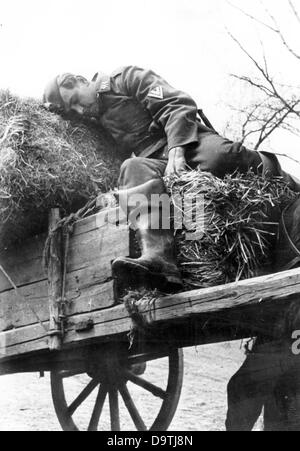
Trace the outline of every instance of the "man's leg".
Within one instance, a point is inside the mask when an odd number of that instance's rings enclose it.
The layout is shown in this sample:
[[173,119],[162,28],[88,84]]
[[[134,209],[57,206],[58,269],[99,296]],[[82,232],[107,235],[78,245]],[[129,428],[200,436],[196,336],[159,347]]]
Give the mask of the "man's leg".
[[276,155],[272,154],[268,152],[258,152],[261,158],[263,163],[263,170],[264,174],[268,174],[274,176],[278,176],[282,177],[285,182],[291,189],[297,192],[300,192],[300,181],[296,177],[292,176],[284,171],[283,171]]
[[152,180],[162,179],[164,175],[167,164],[167,160],[162,160],[146,158],[141,158],[137,157],[135,158],[131,158],[125,161],[122,165],[120,171],[120,175],[118,183],[120,190],[128,190],[142,185]]
[[241,142],[233,142],[213,132],[204,132],[199,134],[199,144],[188,149],[186,155],[189,166],[193,169],[197,167],[206,172],[209,172],[218,177],[222,178],[227,174],[231,174],[238,170],[240,173],[246,173],[250,168],[255,173],[263,175],[276,176],[282,177],[286,182],[289,187],[295,191],[300,192],[300,180],[290,175],[283,171],[276,155],[268,152],[248,150]]
[[[176,264],[174,240],[174,235],[170,226],[170,209],[171,203],[166,191],[163,178],[167,162],[162,160],[139,158],[133,158],[125,162],[122,167],[119,182],[119,196],[120,206],[127,215],[132,225],[136,230],[142,253],[141,257],[137,259],[127,258],[119,258],[113,262],[113,274],[118,279],[126,279],[130,283],[149,286],[167,291],[175,291],[182,287],[181,276]],[[164,210],[158,201],[160,198],[166,201],[167,206]]]
[[237,373],[233,376],[228,385],[228,410],[227,414],[226,427],[228,431],[251,431],[256,423],[262,411],[264,405],[273,391],[279,378],[284,374],[285,368],[283,363],[287,350],[283,343],[279,342],[261,343],[258,340],[252,351],[247,357],[244,363]]
[[199,134],[199,143],[196,147],[194,146],[187,150],[186,155],[188,165],[193,169],[198,167],[202,171],[209,172],[218,177],[222,178],[227,174],[231,174],[237,171],[244,173],[251,169],[255,172],[262,171],[262,160],[258,152],[248,150],[247,148],[240,143],[235,143],[213,132],[207,132]]
[[252,358],[248,356],[244,364],[231,379],[228,384],[227,389],[228,407],[226,423],[226,431],[251,431],[253,428],[262,411],[264,399],[259,391],[257,381],[253,381],[251,374]]

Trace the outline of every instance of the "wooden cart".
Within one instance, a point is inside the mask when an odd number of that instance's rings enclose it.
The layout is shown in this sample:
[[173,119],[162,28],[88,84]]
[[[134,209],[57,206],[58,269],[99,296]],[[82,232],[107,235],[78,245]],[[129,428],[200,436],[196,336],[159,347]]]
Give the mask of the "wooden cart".
[[[0,292],[0,375],[30,372],[50,372],[53,401],[59,422],[64,430],[97,430],[104,404],[108,400],[112,430],[120,431],[119,401],[122,397],[136,430],[167,430],[175,414],[181,393],[183,377],[183,360],[182,347],[220,342],[254,336],[260,327],[259,320],[261,309],[273,309],[300,293],[300,269],[218,287],[182,293],[148,303],[141,304],[139,308],[146,326],[133,341],[131,348],[128,336],[134,321],[123,304],[116,305],[114,298],[114,288],[111,271],[111,261],[117,257],[130,255],[130,235],[127,224],[122,223],[116,224],[111,210],[104,211],[76,222],[69,242],[66,269],[65,292],[63,298],[56,297],[59,275],[57,271],[55,241],[52,245],[48,278],[43,267],[43,256],[46,236],[41,236],[24,243],[16,249],[1,253]],[[130,393],[131,383],[141,389],[146,394],[156,399],[151,421],[146,424]],[[165,386],[161,381],[149,380],[147,375],[152,362],[162,359],[162,372],[166,372]],[[85,418],[86,424],[76,423],[76,415],[81,406],[90,399],[91,393],[95,396],[90,418]],[[82,390],[76,399],[69,399],[67,391],[69,380],[82,374]]]

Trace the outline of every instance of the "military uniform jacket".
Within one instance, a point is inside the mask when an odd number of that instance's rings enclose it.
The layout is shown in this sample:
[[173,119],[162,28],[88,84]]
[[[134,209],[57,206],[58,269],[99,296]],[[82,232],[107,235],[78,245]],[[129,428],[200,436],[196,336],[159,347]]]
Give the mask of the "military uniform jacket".
[[125,159],[133,153],[137,156],[149,157],[159,150],[165,148],[167,154],[168,150],[178,146],[185,146],[189,144],[198,143],[198,131],[199,123],[197,117],[197,105],[190,96],[172,87],[162,78],[150,70],[146,70],[133,66],[129,66],[119,69],[108,76],[96,74],[93,80],[97,82],[100,121],[103,127],[112,135],[118,146],[118,150]]

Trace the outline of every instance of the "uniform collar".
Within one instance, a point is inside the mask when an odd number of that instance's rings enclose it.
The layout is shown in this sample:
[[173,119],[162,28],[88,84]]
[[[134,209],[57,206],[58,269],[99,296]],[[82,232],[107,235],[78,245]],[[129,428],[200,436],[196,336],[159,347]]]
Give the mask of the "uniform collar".
[[92,80],[96,82],[96,87],[98,95],[103,93],[108,92],[111,90],[111,81],[110,76],[107,75],[103,73],[98,72],[93,78],[94,79]]

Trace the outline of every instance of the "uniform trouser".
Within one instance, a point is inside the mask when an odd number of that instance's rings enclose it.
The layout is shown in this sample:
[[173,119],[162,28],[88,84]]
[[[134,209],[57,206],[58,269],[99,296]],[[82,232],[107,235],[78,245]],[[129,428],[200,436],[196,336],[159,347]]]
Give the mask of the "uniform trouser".
[[284,371],[281,362],[282,353],[278,344],[263,343],[257,342],[254,346],[253,350],[247,357],[243,365],[231,379],[227,387],[228,393],[228,407],[226,425],[227,431],[251,431],[255,425],[262,411],[264,405],[273,391],[276,383]]
[[228,385],[228,407],[226,425],[227,431],[251,431],[255,425],[264,407],[264,422],[265,430],[299,430],[299,391],[300,387],[299,374],[300,367],[299,356],[293,355],[291,347],[291,341],[287,338],[282,338],[272,342],[262,340],[260,336],[256,342],[252,351],[247,357],[243,365],[231,379]]
[[[209,172],[219,177],[223,177],[227,173],[232,173],[237,170],[241,172],[247,172],[251,167],[256,173],[263,164],[258,152],[250,151],[239,143],[234,143],[214,133],[207,133],[202,133],[199,138],[199,146],[187,148],[186,157],[188,166],[192,169],[199,168],[203,171]],[[119,187],[126,190],[143,185],[145,186],[140,193],[148,196],[152,193],[146,192],[150,185],[144,184],[154,179],[161,179],[164,175],[167,164],[167,159],[158,153],[152,158],[133,158],[125,161],[122,166],[119,181]]]

